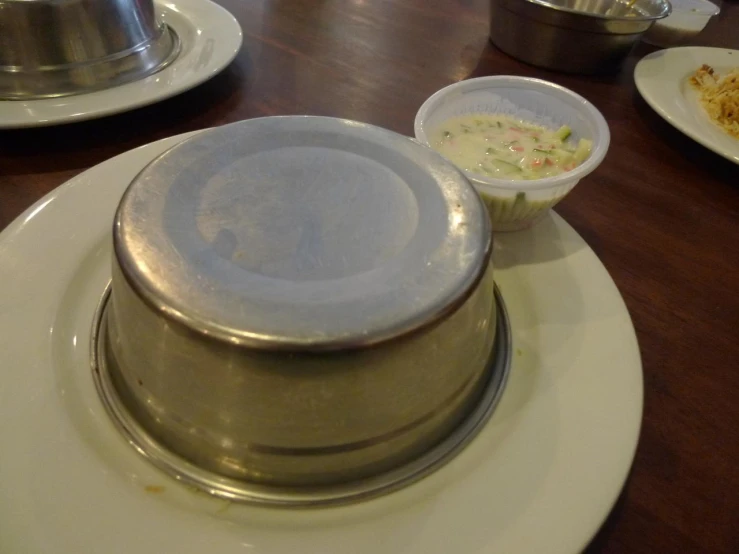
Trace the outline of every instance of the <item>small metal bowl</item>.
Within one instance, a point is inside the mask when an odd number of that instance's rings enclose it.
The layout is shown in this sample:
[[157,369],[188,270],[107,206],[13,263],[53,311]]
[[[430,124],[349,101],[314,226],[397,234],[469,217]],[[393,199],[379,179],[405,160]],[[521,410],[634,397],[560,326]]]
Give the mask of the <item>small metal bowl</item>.
[[102,316],[100,355],[120,402],[156,443],[212,475],[270,486],[315,487],[347,482],[379,474],[415,458],[445,438],[474,408],[485,386],[496,333],[490,225],[483,202],[461,172],[436,153],[406,137],[358,122],[316,117],[276,117],[250,120],[207,131],[172,148],[144,169],[126,191],[115,218],[112,293]]
[[591,74],[609,72],[617,69],[635,45],[656,20],[666,17],[672,12],[668,0],[638,0],[634,2],[610,0],[490,0],[490,40],[501,50],[515,58],[533,65],[565,72]]
[[162,69],[176,58],[180,49],[179,39],[172,29],[156,20],[153,0],[0,0],[0,100],[23,100],[71,95],[111,87],[142,78]]

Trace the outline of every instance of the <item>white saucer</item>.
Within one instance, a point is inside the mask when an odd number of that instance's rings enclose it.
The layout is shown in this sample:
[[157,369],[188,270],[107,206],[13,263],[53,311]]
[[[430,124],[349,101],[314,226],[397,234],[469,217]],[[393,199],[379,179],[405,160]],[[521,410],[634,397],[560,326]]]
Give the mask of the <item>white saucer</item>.
[[356,554],[528,553],[573,554],[583,548],[606,517],[627,476],[638,439],[642,409],[642,372],[637,342],[627,310],[609,275],[587,244],[555,213],[529,231],[497,236],[496,279],[505,298],[513,329],[514,359],[508,386],[492,419],[468,447],[445,467],[414,485],[387,496],[352,506],[314,510],[284,510],[232,504],[190,490],[158,471],[128,445],[111,423],[96,393],[90,371],[89,342],[93,314],[109,278],[111,220],[125,186],[148,161],[187,135],[181,135],[133,150],[81,174],[36,203],[0,234],[0,350],[3,362],[0,383],[0,552],[77,554],[82,553],[216,553],[325,554],[349,552]]
[[700,104],[697,93],[689,83],[690,77],[704,64],[710,65],[722,75],[732,68],[739,66],[739,50],[703,47],[683,47],[661,50],[648,55],[639,61],[634,70],[634,78],[637,89],[646,102],[666,121],[691,138],[707,148],[733,162],[739,164],[739,139],[732,137],[712,122]]
[[85,94],[64,97],[21,101],[0,101],[0,129],[47,126],[97,118],[130,110],[163,100],[192,88],[213,77],[232,61],[241,47],[242,35],[240,25],[227,10],[208,0],[173,0],[166,2],[155,2],[162,20],[175,30],[182,42],[182,50],[176,60],[168,67],[144,79],[108,89]]

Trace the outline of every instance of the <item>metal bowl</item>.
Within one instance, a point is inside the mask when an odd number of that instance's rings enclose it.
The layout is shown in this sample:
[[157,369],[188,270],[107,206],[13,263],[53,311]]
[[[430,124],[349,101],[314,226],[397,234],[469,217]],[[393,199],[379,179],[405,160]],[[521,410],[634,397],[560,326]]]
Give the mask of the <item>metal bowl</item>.
[[173,30],[156,20],[153,0],[0,0],[0,100],[21,100],[77,94],[118,85],[145,77],[159,70],[173,61],[179,52],[180,42]]
[[276,486],[322,486],[374,476],[422,454],[449,434],[475,406],[485,382],[496,333],[490,226],[483,202],[461,173],[435,152],[395,133],[360,123],[321,117],[275,117],[245,121],[205,132],[172,148],[142,171],[126,191],[115,218],[112,292],[104,316],[103,357],[120,401],[157,444],[217,476]]
[[500,49],[513,57],[536,66],[567,72],[592,74],[612,71],[618,68],[634,46],[655,21],[668,16],[672,10],[667,0],[637,0],[633,3],[608,0],[491,0],[490,21],[490,39]]

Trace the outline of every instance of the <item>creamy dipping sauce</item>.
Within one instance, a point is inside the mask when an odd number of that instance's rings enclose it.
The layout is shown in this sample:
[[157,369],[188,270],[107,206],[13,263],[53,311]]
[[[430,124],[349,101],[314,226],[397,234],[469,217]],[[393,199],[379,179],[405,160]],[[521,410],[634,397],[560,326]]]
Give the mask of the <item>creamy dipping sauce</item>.
[[576,146],[567,141],[571,133],[569,128],[564,126],[555,131],[507,116],[495,114],[475,114],[451,118],[431,132],[430,140],[432,147],[462,169],[494,178],[515,180],[536,179],[558,175],[577,167],[591,154],[592,141],[581,139]]

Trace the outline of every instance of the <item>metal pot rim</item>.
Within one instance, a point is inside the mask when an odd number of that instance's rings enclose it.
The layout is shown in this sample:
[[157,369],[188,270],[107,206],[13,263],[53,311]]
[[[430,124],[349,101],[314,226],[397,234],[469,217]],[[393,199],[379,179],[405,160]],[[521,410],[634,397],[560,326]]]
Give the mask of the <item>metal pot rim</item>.
[[[543,0],[512,0],[515,2],[530,4],[577,16],[608,21],[643,22],[652,21],[664,18],[670,15],[672,8],[669,2],[665,0],[654,0],[662,6],[662,8],[659,13],[650,15],[637,15],[633,16],[619,15],[609,15],[577,10]],[[505,3],[511,3],[511,0],[504,0]],[[637,14],[640,12],[633,12]]]

